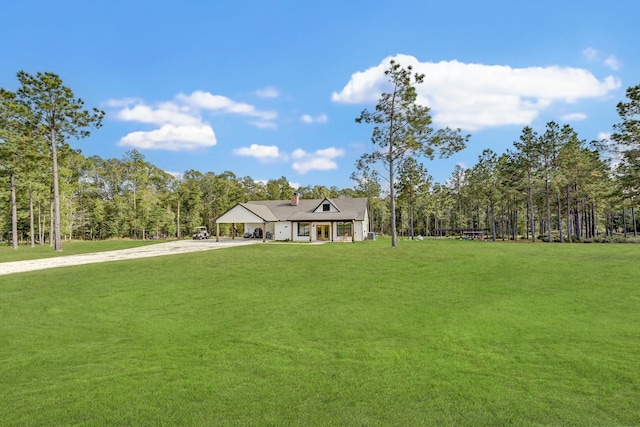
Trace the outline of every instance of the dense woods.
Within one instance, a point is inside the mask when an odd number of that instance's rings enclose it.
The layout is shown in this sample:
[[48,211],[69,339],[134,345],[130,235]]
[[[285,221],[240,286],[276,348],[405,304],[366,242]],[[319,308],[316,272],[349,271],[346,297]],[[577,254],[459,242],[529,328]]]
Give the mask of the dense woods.
[[[304,198],[369,197],[372,230],[389,234],[391,223],[388,185],[374,168],[363,167],[353,174],[354,188],[341,188],[316,185],[293,189],[285,176],[266,182],[237,176],[231,171],[211,172],[187,171],[178,179],[146,161],[142,153],[132,149],[119,159],[85,157],[57,135],[43,137],[42,126],[34,123],[32,113],[20,100],[20,94],[2,90],[0,103],[0,239],[9,243],[52,244],[55,240],[54,170],[51,164],[51,147],[57,149],[60,236],[61,240],[78,239],[135,238],[142,239],[187,236],[196,226],[211,225],[214,219],[239,202],[264,199],[289,199],[295,190]],[[628,89],[626,99],[617,105],[620,123],[614,124],[611,142],[583,140],[571,126],[549,122],[542,133],[526,126],[507,152],[498,154],[487,148],[472,168],[456,166],[447,182],[434,182],[418,158],[403,161],[394,186],[396,226],[400,235],[444,235],[455,229],[470,228],[485,229],[487,237],[500,240],[529,239],[533,241],[612,241],[637,236],[640,180],[640,85]],[[222,225],[222,233],[230,232]]]

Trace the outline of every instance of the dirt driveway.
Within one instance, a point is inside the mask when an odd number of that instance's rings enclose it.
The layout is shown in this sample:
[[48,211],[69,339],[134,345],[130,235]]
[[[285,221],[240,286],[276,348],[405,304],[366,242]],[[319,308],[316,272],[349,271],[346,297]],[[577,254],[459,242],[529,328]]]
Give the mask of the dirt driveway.
[[0,263],[0,275],[32,271],[51,268],[102,262],[116,261],[140,258],[161,256],[200,251],[218,249],[236,246],[262,243],[261,239],[222,239],[218,242],[211,240],[183,240],[121,250],[65,256],[42,259]]

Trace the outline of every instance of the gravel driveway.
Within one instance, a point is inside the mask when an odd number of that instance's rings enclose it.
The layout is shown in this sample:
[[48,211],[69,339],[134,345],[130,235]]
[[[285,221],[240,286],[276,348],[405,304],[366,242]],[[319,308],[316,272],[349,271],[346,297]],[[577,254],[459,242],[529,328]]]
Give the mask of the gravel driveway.
[[59,267],[102,262],[116,261],[140,258],[161,256],[200,251],[211,250],[243,245],[262,243],[261,239],[222,239],[218,242],[214,240],[182,240],[134,248],[103,252],[56,257],[41,259],[0,263],[0,275],[24,272]]

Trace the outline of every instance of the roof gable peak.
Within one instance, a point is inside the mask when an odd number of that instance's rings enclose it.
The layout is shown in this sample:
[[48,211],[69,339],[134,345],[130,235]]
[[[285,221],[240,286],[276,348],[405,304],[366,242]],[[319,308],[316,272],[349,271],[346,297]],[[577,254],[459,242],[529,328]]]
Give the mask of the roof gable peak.
[[314,213],[325,212],[339,212],[341,211],[338,207],[335,202],[334,202],[330,199],[325,197],[316,207],[313,211]]

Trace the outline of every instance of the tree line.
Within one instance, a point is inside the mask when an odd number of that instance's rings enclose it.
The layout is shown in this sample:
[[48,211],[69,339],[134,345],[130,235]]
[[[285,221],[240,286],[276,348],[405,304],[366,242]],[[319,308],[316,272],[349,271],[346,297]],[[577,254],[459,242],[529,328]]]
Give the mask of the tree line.
[[[239,177],[229,170],[219,173],[188,170],[180,177],[173,176],[150,163],[135,149],[127,152],[122,158],[104,159],[98,156],[85,157],[79,152],[68,149],[60,157],[60,188],[61,240],[122,238],[149,239],[189,236],[197,226],[211,226],[214,219],[239,202],[269,199],[275,200],[290,199],[295,190],[307,198],[340,197],[355,197],[353,190],[311,186],[294,189],[285,177],[264,182],[256,181],[250,177]],[[18,240],[34,245],[54,242],[53,211],[50,169],[46,158],[42,157],[40,167],[15,170],[15,180],[12,187],[5,173],[1,178],[0,197],[4,200],[15,199],[11,209],[5,208],[0,219],[0,228],[6,241],[10,241],[13,227]],[[228,226],[222,224],[221,233],[229,233]],[[29,170],[38,170],[38,175],[30,175]],[[12,212],[17,212],[16,221],[12,221]]]
[[415,162],[409,162],[400,174],[398,213],[404,233],[413,235],[414,220],[419,234],[445,234],[452,229],[483,229],[490,238],[505,240],[527,239],[533,241],[559,242],[584,241],[621,241],[629,237],[637,238],[639,225],[637,213],[640,182],[640,85],[627,89],[627,99],[618,103],[617,108],[621,121],[614,126],[611,141],[586,141],[568,124],[561,126],[551,120],[540,134],[527,125],[507,153],[498,154],[489,149],[484,150],[473,167],[466,169],[459,165],[455,167],[451,176],[445,183],[432,183],[425,169]]
[[[451,177],[445,183],[434,183],[422,161],[446,157],[464,148],[469,137],[461,134],[460,129],[431,129],[430,108],[417,104],[415,86],[423,82],[424,76],[391,61],[385,73],[391,90],[382,94],[373,113],[365,109],[355,122],[374,125],[371,138],[372,150],[362,155],[352,176],[361,190],[369,191],[372,198],[380,191],[380,178],[384,175],[390,190],[387,199],[393,247],[397,228],[404,235],[444,235],[470,233],[489,236],[493,240],[520,239],[555,241],[603,241],[638,236],[638,220],[636,212],[640,187],[640,85],[628,88],[625,100],[616,104],[620,122],[614,125],[611,141],[584,141],[569,124],[561,126],[551,120],[540,134],[528,126],[524,127],[519,138],[506,153],[498,154],[487,148],[480,156],[475,166],[466,169],[457,164]],[[376,226],[383,228],[386,219]]]
[[[429,109],[417,106],[414,86],[425,77],[392,63],[386,74],[393,84],[391,93],[383,94],[375,112],[364,111],[355,121],[375,124],[371,142],[378,148],[358,159],[353,176],[354,188],[340,188],[314,185],[293,189],[286,177],[262,182],[227,171],[219,173],[190,170],[178,178],[147,162],[140,152],[132,149],[119,159],[103,159],[97,156],[86,157],[67,143],[72,138],[88,138],[92,130],[100,127],[105,112],[87,108],[54,73],[18,74],[20,87],[16,92],[0,89],[0,200],[4,201],[0,215],[0,238],[16,247],[20,241],[32,244],[49,244],[59,251],[62,239],[147,238],[186,237],[196,226],[211,226],[213,220],[240,201],[289,199],[295,190],[304,198],[369,197],[372,230],[389,235],[446,235],[454,229],[482,229],[491,239],[545,241],[595,241],[638,235],[637,207],[640,184],[640,85],[627,89],[627,99],[617,105],[620,123],[613,125],[612,144],[582,140],[571,126],[549,122],[542,133],[525,126],[512,148],[501,154],[486,149],[472,168],[455,167],[450,178],[442,183],[434,182],[422,161],[443,158],[464,148],[469,136],[462,136],[459,130],[432,130]],[[380,172],[379,165],[386,167],[387,175]],[[227,226],[221,225],[222,233],[229,233]]]

